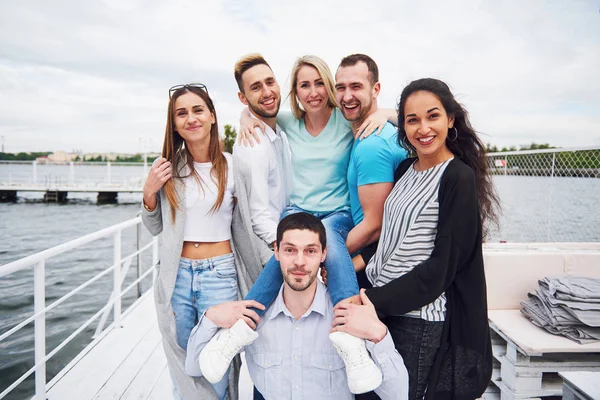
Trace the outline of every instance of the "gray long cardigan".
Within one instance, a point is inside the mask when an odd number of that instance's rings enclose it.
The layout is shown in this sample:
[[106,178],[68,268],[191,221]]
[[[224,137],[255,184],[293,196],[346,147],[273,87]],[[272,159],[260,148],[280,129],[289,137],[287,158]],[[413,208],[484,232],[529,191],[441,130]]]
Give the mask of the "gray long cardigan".
[[[209,382],[202,378],[192,378],[184,372],[185,351],[177,344],[174,315],[171,305],[171,299],[175,285],[183,244],[183,234],[185,215],[182,210],[176,210],[174,223],[171,217],[171,207],[162,188],[157,195],[157,208],[149,213],[142,205],[142,221],[151,234],[155,236],[163,232],[159,239],[160,262],[158,270],[158,277],[154,287],[155,302],[159,327],[162,336],[164,349],[172,377],[183,400],[219,400]],[[272,254],[266,243],[253,233],[252,229],[248,199],[251,188],[250,168],[244,167],[245,161],[234,158],[234,174],[237,202],[232,221],[232,247],[234,252],[238,283],[238,297],[243,298],[262,270],[262,266],[268,261]],[[241,363],[239,357],[235,358],[229,378],[229,399],[238,400],[238,382]],[[185,204],[185,189],[181,181],[176,179],[175,184],[176,192],[181,205]],[[187,175],[187,166],[181,166],[184,175]]]

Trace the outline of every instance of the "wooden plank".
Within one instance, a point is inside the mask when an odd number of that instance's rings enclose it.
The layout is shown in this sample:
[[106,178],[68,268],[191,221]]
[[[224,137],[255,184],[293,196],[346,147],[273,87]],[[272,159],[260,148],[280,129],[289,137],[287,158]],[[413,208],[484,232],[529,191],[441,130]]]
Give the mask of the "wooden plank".
[[166,364],[163,370],[159,377],[154,384],[149,395],[148,394],[147,400],[162,400],[169,399],[173,398],[173,385],[170,376],[169,371]]
[[[119,399],[126,390],[136,375],[148,361],[158,345],[162,347],[161,337],[157,323],[155,323],[130,353],[126,359],[121,363],[94,397],[95,400],[114,399]],[[165,361],[163,367],[167,366]]]
[[564,337],[550,334],[543,329],[536,326],[532,323],[518,310],[490,310],[488,314],[491,327],[508,342],[512,342],[524,355],[533,356],[551,353],[600,353],[600,342],[581,345]]
[[122,400],[141,399],[145,399],[149,397],[153,389],[155,384],[165,370],[166,358],[161,344],[158,344],[151,355],[130,383],[126,390],[120,398]]
[[600,399],[600,372],[582,372],[578,371],[576,372],[562,372],[558,374],[564,379],[564,385],[570,389],[573,394],[575,399]]
[[122,328],[114,329],[105,336],[91,343],[89,352],[72,367],[48,392],[47,396],[49,400],[75,399],[80,400],[92,399],[141,340],[156,321],[153,298],[150,294],[140,302],[133,311],[122,320]]
[[[531,380],[527,380],[527,377],[522,377],[522,379],[511,380],[511,377],[502,375],[501,380],[497,384],[502,392],[502,398],[515,399],[525,399],[550,396],[562,396],[562,379],[555,373],[549,373],[547,374],[541,374],[538,382],[534,384]],[[514,375],[512,378],[515,379]]]

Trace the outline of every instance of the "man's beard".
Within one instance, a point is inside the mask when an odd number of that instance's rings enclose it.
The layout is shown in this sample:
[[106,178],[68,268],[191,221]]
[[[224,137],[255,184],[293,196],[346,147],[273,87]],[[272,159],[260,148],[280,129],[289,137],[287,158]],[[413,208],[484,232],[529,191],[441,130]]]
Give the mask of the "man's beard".
[[285,281],[292,290],[300,292],[306,290],[315,280],[317,276],[317,272],[311,275],[309,275],[309,279],[305,283],[301,282],[296,282],[294,277],[289,273],[294,269],[289,269],[284,276]]
[[358,106],[359,110],[359,112],[355,118],[351,120],[351,119],[347,118],[343,107],[341,109],[342,113],[347,121],[353,123],[353,122],[364,121],[368,113],[372,106],[372,101],[367,104],[363,104],[361,101]]
[[279,99],[277,103],[277,107],[275,111],[271,113],[270,114],[259,108],[249,103],[248,105],[251,110],[257,115],[264,118],[273,118],[277,116],[280,106],[281,99]]

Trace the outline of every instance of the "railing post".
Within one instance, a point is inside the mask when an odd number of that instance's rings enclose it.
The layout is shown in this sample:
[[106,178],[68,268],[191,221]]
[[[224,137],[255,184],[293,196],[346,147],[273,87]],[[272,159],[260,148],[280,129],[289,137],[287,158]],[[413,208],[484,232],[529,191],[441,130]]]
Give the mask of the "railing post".
[[556,153],[553,153],[552,161],[551,176],[552,177],[554,177],[555,169]]
[[[139,252],[141,243],[142,227],[142,226],[141,222],[136,225],[136,242],[137,240],[136,246],[137,252]],[[141,254],[137,253],[137,280],[142,274],[142,259]],[[141,297],[142,291],[142,283],[141,281],[137,283],[137,298]]]
[[115,265],[113,277],[114,277],[113,282],[115,301],[113,306],[114,316],[114,324],[115,328],[121,328],[121,232],[120,230],[114,234],[114,265]]
[[33,182],[31,183],[36,184],[37,182],[37,161],[34,160],[32,164],[32,170],[33,174],[32,179]]
[[36,368],[35,373],[35,400],[46,400],[46,366],[44,359],[46,356],[46,346],[45,339],[46,335],[45,322],[46,315],[43,312],[45,308],[45,259],[34,266],[34,313],[39,314],[34,321],[34,355]]
[[504,174],[505,176],[507,175],[508,163],[508,155],[505,156],[504,170]]
[[107,184],[111,184],[111,162],[109,161],[107,161]]

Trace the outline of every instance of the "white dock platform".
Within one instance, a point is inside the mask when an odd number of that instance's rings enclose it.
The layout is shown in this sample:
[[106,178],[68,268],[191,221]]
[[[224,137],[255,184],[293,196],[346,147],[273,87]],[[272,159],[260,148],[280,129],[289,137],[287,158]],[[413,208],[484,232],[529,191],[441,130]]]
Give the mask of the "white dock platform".
[[[47,395],[48,400],[76,399],[81,400],[123,399],[156,400],[173,399],[172,385],[158,327],[152,292],[152,289],[129,308],[122,321],[122,329],[112,329],[91,343],[68,365],[49,383],[50,389]],[[252,400],[252,385],[246,368],[243,366],[240,378],[240,400]]]

